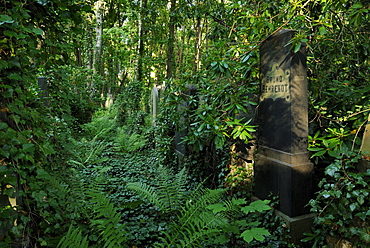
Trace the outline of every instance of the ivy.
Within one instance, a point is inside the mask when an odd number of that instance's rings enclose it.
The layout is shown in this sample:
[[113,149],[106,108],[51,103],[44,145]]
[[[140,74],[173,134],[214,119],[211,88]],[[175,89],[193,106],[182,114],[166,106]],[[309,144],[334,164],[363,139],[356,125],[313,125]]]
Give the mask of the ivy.
[[321,180],[319,184],[320,189],[317,193],[317,197],[311,200],[309,204],[314,212],[318,215],[315,219],[316,231],[304,240],[308,241],[315,239],[315,243],[322,243],[323,236],[320,232],[334,236],[339,236],[351,241],[354,245],[364,245],[369,242],[368,237],[363,234],[368,232],[369,228],[367,224],[370,212],[368,210],[368,196],[370,192],[367,180],[370,172],[362,173],[357,172],[355,166],[360,159],[359,155],[346,150],[342,155],[337,157],[334,162],[326,167],[325,172],[327,177]]

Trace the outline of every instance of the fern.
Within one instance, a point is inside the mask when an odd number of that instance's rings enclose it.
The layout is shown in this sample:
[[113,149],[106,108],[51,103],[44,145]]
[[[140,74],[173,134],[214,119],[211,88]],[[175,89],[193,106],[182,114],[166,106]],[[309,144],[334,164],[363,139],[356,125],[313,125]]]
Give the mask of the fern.
[[180,212],[179,212],[177,221],[173,223],[169,233],[165,234],[167,239],[162,239],[163,244],[157,244],[157,247],[173,247],[174,245],[177,247],[200,247],[203,240],[210,238],[218,234],[224,227],[228,225],[228,217],[223,213],[214,213],[209,209],[207,207],[212,204],[219,202],[222,198],[225,191],[221,189],[215,190],[203,190],[199,189],[190,196],[190,198]]
[[166,204],[164,203],[158,195],[155,187],[152,187],[144,183],[140,182],[137,182],[133,183],[129,183],[127,184],[127,188],[135,191],[141,198],[146,199],[151,203],[157,207],[162,211],[163,211],[164,213],[167,208]]
[[89,247],[88,243],[87,238],[86,236],[82,236],[82,232],[77,227],[74,231],[73,228],[73,226],[71,225],[67,233],[59,242],[57,246],[57,248],[67,248],[76,247],[83,248],[87,248]]
[[159,167],[157,173],[157,177],[155,181],[156,186],[150,186],[144,183],[128,183],[127,187],[137,192],[142,198],[146,199],[156,206],[170,218],[175,217],[169,230],[164,232],[165,237],[159,238],[163,243],[156,243],[154,247],[202,247],[201,242],[215,236],[228,224],[228,215],[224,214],[233,208],[231,202],[224,206],[230,206],[229,209],[225,207],[224,211],[215,213],[208,207],[212,204],[218,203],[222,200],[225,190],[221,189],[214,190],[204,189],[200,185],[190,194],[186,192],[187,176],[185,168],[178,173],[173,175],[170,170],[164,167]]
[[[90,191],[86,194],[91,197],[90,206],[93,212],[93,216],[90,220],[91,223],[99,233],[101,238],[96,247],[111,248],[115,248],[124,247],[124,243],[126,239],[125,235],[124,237],[125,232],[122,225],[119,224],[120,220],[120,215],[117,210],[107,197],[98,192]],[[82,233],[78,228],[72,232],[73,226],[71,225],[66,235],[59,241],[58,247],[63,248],[70,247],[68,248],[76,247],[80,248],[89,247],[95,247],[88,244],[87,237],[82,237]]]
[[116,131],[116,135],[115,140],[116,144],[115,147],[118,151],[125,152],[133,152],[145,146],[147,141],[143,136],[136,133],[131,133],[125,128],[118,127]]
[[95,112],[91,122],[87,123],[83,125],[83,128],[87,133],[90,137],[95,137],[99,140],[105,140],[110,137],[112,137],[113,132],[114,132],[117,127],[117,123],[115,119],[114,118],[114,114],[112,113],[108,113],[108,111],[98,111],[96,112]]
[[156,186],[150,186],[144,183],[139,182],[131,183],[127,183],[127,188],[135,191],[144,199],[146,199],[160,209],[164,213],[168,213],[175,212],[181,209],[181,206],[186,198],[186,186],[187,178],[186,169],[184,168],[177,174],[173,176],[172,172],[168,169],[166,167],[160,166],[157,171],[157,178],[155,182]]
[[76,149],[72,154],[72,159],[68,160],[67,163],[74,165],[85,167],[85,166],[93,164],[99,164],[109,159],[101,156],[102,152],[108,149],[111,143],[105,141],[99,140],[99,134],[98,134],[92,138],[94,139],[89,140],[89,141],[84,138],[79,141],[74,140],[76,139],[70,138]]
[[112,248],[123,247],[124,240],[126,239],[124,235],[125,231],[123,230],[123,226],[119,224],[120,220],[120,215],[117,210],[114,206],[110,201],[110,200],[100,193],[91,191],[89,194],[92,198],[93,208],[95,215],[91,222],[94,225],[100,230],[100,232],[104,248]]

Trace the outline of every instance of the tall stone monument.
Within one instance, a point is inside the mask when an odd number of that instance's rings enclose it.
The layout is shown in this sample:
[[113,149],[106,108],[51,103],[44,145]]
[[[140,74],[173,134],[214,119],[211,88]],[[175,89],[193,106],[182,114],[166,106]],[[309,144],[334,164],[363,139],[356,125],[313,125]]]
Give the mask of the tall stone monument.
[[301,230],[302,220],[308,219],[309,209],[306,205],[312,196],[312,178],[313,166],[309,159],[309,154],[307,150],[308,142],[308,109],[306,63],[305,47],[302,45],[300,50],[294,54],[288,42],[294,37],[295,31],[291,30],[281,30],[263,42],[260,48],[261,65],[260,66],[261,88],[260,102],[257,108],[258,134],[258,153],[256,157],[254,172],[255,176],[255,193],[258,198],[265,199],[272,195],[278,196],[279,204],[278,212],[287,219],[293,241],[300,239],[303,233],[311,230]]

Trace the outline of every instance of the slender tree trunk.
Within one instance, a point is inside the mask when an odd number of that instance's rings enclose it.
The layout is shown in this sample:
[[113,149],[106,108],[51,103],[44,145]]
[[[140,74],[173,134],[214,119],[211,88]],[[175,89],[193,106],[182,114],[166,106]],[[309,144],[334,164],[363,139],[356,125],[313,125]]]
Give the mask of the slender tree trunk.
[[186,44],[186,33],[185,31],[186,29],[184,25],[181,27],[182,33],[183,31],[181,38],[180,37],[181,41],[181,44],[179,46],[179,52],[177,65],[180,67],[182,65],[183,61],[183,57]]
[[143,79],[143,67],[144,47],[145,27],[145,25],[143,21],[145,17],[145,13],[147,5],[147,0],[140,0],[140,4],[138,28],[139,37],[138,42],[138,54],[137,63],[136,80],[138,81],[142,81]]
[[176,18],[175,14],[176,4],[176,0],[170,0],[170,9],[169,28],[169,36],[167,50],[167,64],[166,79],[170,79],[173,78],[174,74],[174,65],[175,57],[174,53],[175,35],[175,24]]
[[81,48],[78,46],[81,45],[77,43],[79,42],[75,39],[73,39],[73,41],[76,46],[74,50],[75,55],[77,64],[80,68],[82,65],[82,61]]
[[95,15],[96,13],[96,40],[94,52],[94,59],[93,68],[95,73],[100,74],[102,73],[101,61],[102,51],[102,45],[103,25],[103,2],[101,1],[97,1],[95,6],[96,8]]
[[87,67],[88,69],[92,69],[93,67],[93,36],[92,29],[90,23],[87,23],[88,33],[88,56]]
[[197,19],[196,30],[196,40],[194,46],[194,55],[195,53],[194,60],[194,71],[198,71],[200,68],[200,54],[201,50],[202,34],[201,18],[198,17]]
[[208,54],[208,51],[209,39],[207,39],[207,35],[209,30],[208,31],[209,26],[208,28],[208,23],[207,19],[204,20],[205,32],[204,30],[205,36],[205,50],[207,51],[203,51],[203,53]]

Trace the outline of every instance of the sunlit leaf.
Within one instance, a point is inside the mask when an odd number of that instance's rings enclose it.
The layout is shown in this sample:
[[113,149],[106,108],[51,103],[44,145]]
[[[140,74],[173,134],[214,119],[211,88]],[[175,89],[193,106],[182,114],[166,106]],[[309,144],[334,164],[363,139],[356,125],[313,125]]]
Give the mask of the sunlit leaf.
[[244,231],[240,236],[248,243],[255,239],[259,241],[263,241],[265,239],[264,235],[270,235],[269,231],[264,228],[252,228],[252,229]]
[[298,43],[294,46],[294,53],[296,53],[300,50],[301,46],[301,43],[300,42]]
[[5,15],[0,15],[0,25],[4,24],[5,23],[10,23],[14,22],[11,16]]
[[38,35],[43,35],[43,30],[39,28],[34,28],[33,27],[32,32]]
[[226,210],[226,206],[225,208],[224,204],[220,203],[215,203],[217,204],[214,204],[207,206],[207,210],[208,209],[212,210],[213,213],[218,213]]

